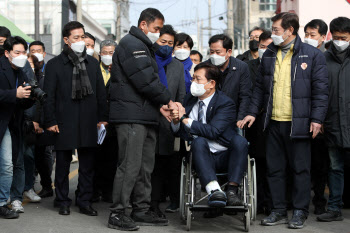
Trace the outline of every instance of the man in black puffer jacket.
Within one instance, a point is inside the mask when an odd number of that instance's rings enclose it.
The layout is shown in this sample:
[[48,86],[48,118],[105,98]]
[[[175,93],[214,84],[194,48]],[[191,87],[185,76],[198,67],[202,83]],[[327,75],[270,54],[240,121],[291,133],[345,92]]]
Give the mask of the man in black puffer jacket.
[[332,20],[330,24],[330,30],[332,34],[333,40],[328,51],[325,52],[325,55],[329,73],[329,101],[328,110],[324,125],[325,131],[325,137],[328,148],[330,160],[329,178],[328,183],[330,192],[327,210],[327,212],[317,217],[317,220],[326,222],[343,220],[341,209],[343,205],[342,199],[344,187],[344,167],[350,147],[350,93],[348,89],[350,82],[349,76],[350,72],[350,19],[345,17],[339,17]]
[[[111,74],[110,99],[110,123],[115,125],[118,141],[118,166],[114,181],[113,196],[114,203],[111,207],[112,214],[109,219],[108,227],[124,230],[137,230],[139,224],[156,225],[168,225],[168,220],[157,217],[154,212],[149,212],[151,197],[151,175],[153,171],[155,157],[156,135],[156,126],[158,125],[160,108],[167,109],[167,105],[175,105],[170,99],[170,93],[160,81],[158,74],[158,69],[154,54],[159,46],[155,41],[159,38],[159,31],[163,27],[164,17],[157,9],[149,8],[141,13],[138,23],[138,28],[133,26],[128,34],[119,43],[113,56],[113,62]],[[133,194],[132,199],[133,210],[130,218],[124,213],[129,204],[131,194]]]
[[328,100],[328,73],[324,55],[318,49],[303,43],[297,33],[299,26],[299,20],[297,15],[292,13],[280,13],[272,18],[273,44],[269,45],[262,58],[248,116],[243,121],[241,126],[250,121],[249,128],[262,108],[263,110],[264,130],[267,129],[266,150],[268,181],[272,197],[273,209],[270,215],[261,221],[262,225],[269,226],[288,222],[287,214],[286,191],[287,164],[290,165],[294,182],[293,186],[292,201],[294,211],[293,217],[288,223],[288,227],[295,229],[302,228],[307,217],[311,190],[310,173],[311,157],[310,140],[311,132],[314,139],[320,131],[321,125],[325,118]]

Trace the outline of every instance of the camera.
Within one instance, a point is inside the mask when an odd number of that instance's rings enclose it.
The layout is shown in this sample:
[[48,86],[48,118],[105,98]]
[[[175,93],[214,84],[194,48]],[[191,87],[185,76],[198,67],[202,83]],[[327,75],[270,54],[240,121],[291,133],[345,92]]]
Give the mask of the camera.
[[27,86],[31,86],[31,93],[30,97],[34,99],[34,98],[38,100],[42,103],[46,100],[47,94],[42,90],[40,88],[37,81],[35,80],[31,80],[27,83],[25,83],[21,86],[25,87]]

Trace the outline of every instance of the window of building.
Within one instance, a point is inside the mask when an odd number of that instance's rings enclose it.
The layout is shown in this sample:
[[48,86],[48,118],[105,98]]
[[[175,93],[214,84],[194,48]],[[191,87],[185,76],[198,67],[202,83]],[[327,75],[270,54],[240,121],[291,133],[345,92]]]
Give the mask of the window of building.
[[111,34],[111,24],[102,24],[103,27],[107,30],[107,34]]
[[274,11],[276,10],[276,6],[277,0],[260,0],[259,7],[260,11]]
[[271,30],[272,26],[272,23],[271,18],[259,18],[259,26],[263,28]]

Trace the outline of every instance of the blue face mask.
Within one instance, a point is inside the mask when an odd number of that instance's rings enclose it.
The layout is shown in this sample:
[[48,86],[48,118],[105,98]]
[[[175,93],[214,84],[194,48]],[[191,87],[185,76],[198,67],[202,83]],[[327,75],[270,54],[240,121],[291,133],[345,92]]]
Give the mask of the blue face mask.
[[168,57],[172,52],[173,51],[173,47],[171,47],[167,45],[163,46],[160,46],[158,50],[156,52],[157,55],[164,58]]

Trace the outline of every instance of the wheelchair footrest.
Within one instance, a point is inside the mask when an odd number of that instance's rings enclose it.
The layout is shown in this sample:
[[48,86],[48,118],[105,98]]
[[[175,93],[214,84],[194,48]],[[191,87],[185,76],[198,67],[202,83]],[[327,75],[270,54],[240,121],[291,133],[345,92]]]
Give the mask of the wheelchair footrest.
[[227,209],[234,210],[238,212],[246,212],[248,210],[248,206],[226,206],[222,208],[211,207],[207,205],[192,205],[192,206],[190,205],[189,207],[191,211],[196,210],[200,210],[204,211],[212,209],[225,209],[225,210]]

